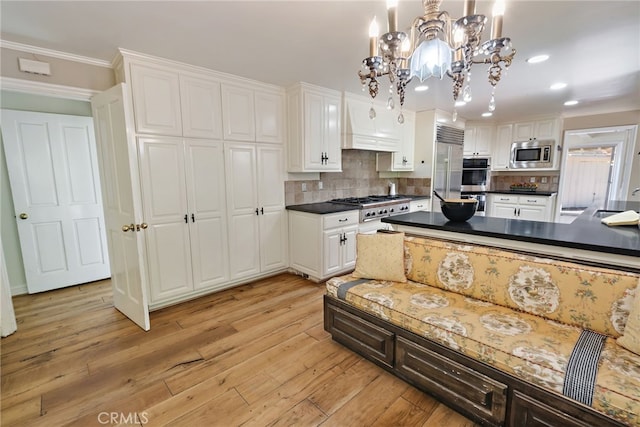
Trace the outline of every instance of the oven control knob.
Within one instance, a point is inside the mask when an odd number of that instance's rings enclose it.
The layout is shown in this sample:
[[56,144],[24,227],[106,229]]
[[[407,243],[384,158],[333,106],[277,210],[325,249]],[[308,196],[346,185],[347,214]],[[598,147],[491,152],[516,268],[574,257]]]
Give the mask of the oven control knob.
[[392,209],[391,207],[389,210],[390,213],[393,213],[394,211],[393,207]]
[[369,212],[367,212],[365,216],[367,217],[371,216],[371,213]]
[[385,209],[383,213],[385,213],[385,214],[389,212]]
[[382,214],[383,214],[383,210],[381,210],[377,213]]

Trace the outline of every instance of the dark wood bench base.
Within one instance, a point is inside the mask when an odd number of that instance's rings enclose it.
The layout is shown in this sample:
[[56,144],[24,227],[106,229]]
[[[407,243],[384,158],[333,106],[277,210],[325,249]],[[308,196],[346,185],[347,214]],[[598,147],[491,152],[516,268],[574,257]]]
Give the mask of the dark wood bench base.
[[324,295],[324,327],[334,340],[359,354],[421,390],[426,392],[457,411],[483,425],[520,427],[527,426],[561,426],[576,427],[599,426],[624,426],[618,422],[601,414],[586,406],[558,394],[547,391],[418,335],[410,332],[360,310],[330,296]]

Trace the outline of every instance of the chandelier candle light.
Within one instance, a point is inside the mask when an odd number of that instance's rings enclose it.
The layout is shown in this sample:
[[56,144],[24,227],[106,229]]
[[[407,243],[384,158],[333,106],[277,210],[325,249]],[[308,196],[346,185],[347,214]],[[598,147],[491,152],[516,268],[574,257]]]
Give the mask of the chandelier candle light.
[[[464,5],[463,17],[453,20],[447,11],[440,11],[441,0],[423,0],[424,15],[414,19],[409,32],[398,31],[397,14],[398,0],[387,0],[388,32],[378,37],[379,28],[374,17],[369,29],[370,44],[369,57],[364,59],[362,69],[358,72],[363,88],[368,90],[371,97],[375,98],[379,91],[378,77],[388,75],[391,85],[387,108],[394,108],[393,94],[394,89],[398,96],[401,108],[404,104],[406,86],[416,76],[421,82],[433,76],[442,79],[446,74],[453,79],[453,99],[455,103],[461,95],[464,102],[470,102],[472,98],[470,86],[472,64],[488,64],[488,80],[492,88],[491,97],[488,107],[489,111],[495,111],[495,88],[501,77],[502,71],[510,66],[516,51],[511,48],[510,38],[502,36],[503,17],[505,8],[504,0],[496,0],[494,5],[490,40],[481,43],[482,34],[487,20],[486,16],[475,13],[475,0],[465,0]],[[404,118],[401,110],[397,120],[403,124]],[[454,106],[453,120],[456,120],[457,112]],[[371,119],[376,117],[372,107]]]

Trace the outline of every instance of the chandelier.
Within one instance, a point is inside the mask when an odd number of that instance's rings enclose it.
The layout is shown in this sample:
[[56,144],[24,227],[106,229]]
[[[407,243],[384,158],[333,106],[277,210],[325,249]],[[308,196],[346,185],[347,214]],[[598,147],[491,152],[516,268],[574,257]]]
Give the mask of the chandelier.
[[[456,107],[459,98],[466,103],[471,101],[472,96],[469,84],[471,79],[471,68],[473,64],[488,64],[488,80],[492,88],[488,111],[495,111],[495,88],[501,77],[503,70],[509,67],[516,52],[511,46],[510,38],[502,36],[504,0],[496,0],[494,5],[490,40],[482,42],[482,35],[487,19],[485,15],[476,14],[474,0],[465,0],[463,16],[456,20],[452,19],[447,11],[440,11],[441,0],[423,0],[424,15],[414,19],[409,33],[398,31],[397,16],[397,0],[387,0],[388,32],[380,36],[375,17],[369,27],[370,47],[369,56],[363,60],[362,70],[358,72],[364,90],[368,89],[370,96],[375,99],[379,91],[379,78],[387,74],[391,84],[387,108],[394,109],[393,93],[397,93],[401,108],[404,105],[406,86],[416,76],[421,82],[433,76],[441,79],[446,75],[453,79],[454,121],[457,117]],[[397,120],[403,124],[404,118],[401,110]],[[373,109],[370,117],[376,117]]]

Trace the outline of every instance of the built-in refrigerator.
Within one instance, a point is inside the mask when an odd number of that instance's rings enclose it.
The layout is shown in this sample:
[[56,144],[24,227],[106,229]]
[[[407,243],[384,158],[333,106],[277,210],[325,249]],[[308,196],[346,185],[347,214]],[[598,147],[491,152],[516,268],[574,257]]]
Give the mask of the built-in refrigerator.
[[[432,186],[435,191],[444,198],[448,199],[461,197],[463,155],[464,130],[438,124],[436,134],[436,142],[435,163]],[[432,206],[433,211],[441,211],[439,200],[432,198],[433,201]]]

